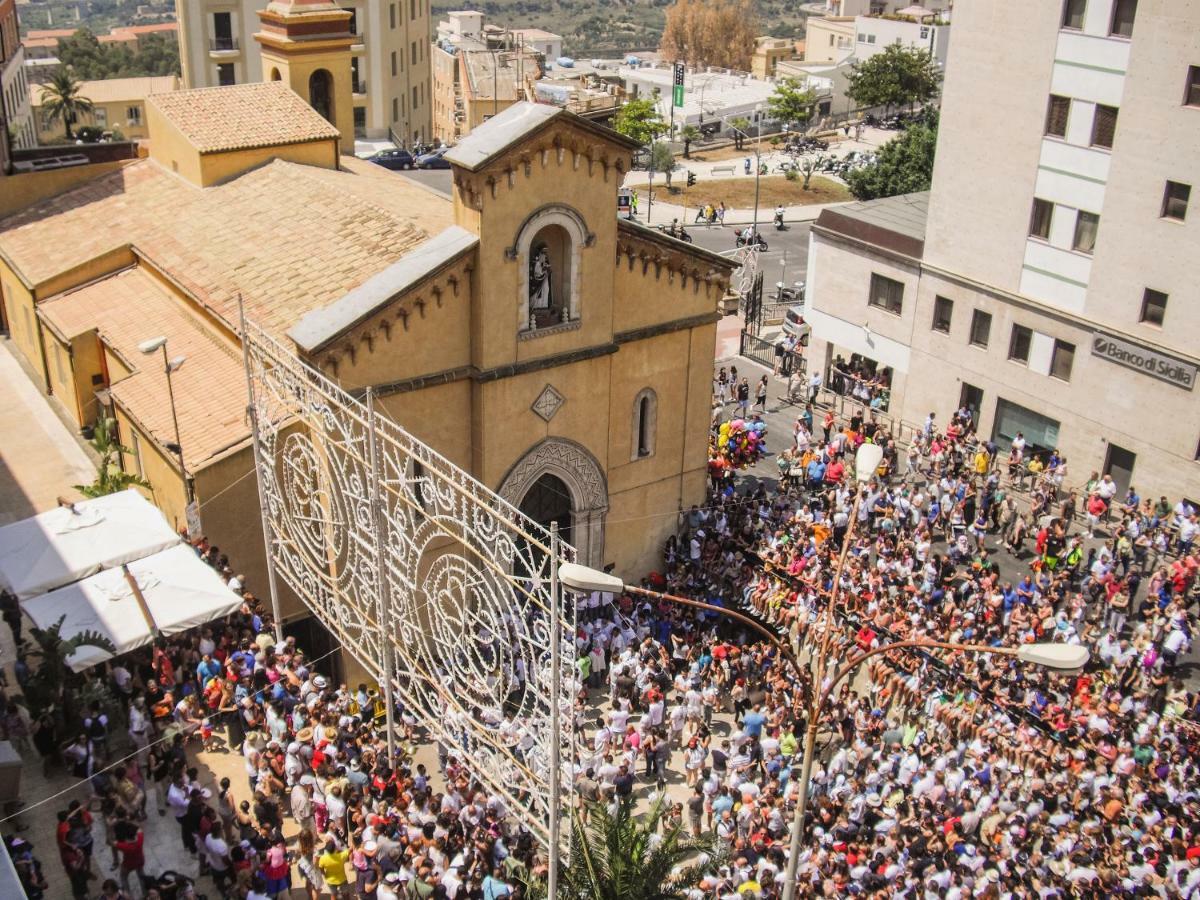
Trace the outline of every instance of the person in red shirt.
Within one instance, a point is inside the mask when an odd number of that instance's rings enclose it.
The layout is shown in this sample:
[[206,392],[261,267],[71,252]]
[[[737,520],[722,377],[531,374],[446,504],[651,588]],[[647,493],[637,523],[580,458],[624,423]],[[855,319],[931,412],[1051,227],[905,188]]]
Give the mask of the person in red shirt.
[[840,484],[844,476],[845,471],[845,467],[839,458],[834,458],[826,468],[825,481],[831,484]]
[[127,820],[119,820],[116,825],[114,831],[116,839],[113,846],[122,854],[119,869],[119,880],[123,891],[130,892],[129,879],[130,873],[136,872],[141,883],[145,878],[144,868],[145,862],[144,843],[145,837],[144,832],[135,824]]

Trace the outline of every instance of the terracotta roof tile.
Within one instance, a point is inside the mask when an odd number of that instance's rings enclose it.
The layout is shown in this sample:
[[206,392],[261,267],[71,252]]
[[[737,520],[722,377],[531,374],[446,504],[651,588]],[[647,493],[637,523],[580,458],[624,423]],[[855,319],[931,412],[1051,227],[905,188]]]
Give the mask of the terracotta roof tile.
[[276,160],[219,186],[199,189],[146,158],[0,221],[0,248],[29,283],[35,285],[129,243],[232,326],[238,325],[237,296],[242,293],[249,317],[280,336],[305,313],[333,302],[453,223],[452,203],[405,178],[369,163],[343,156],[341,172]]
[[161,445],[176,440],[161,355],[145,356],[136,349],[139,342],[166,335],[170,358],[186,357],[184,365],[171,375],[185,462],[190,472],[200,468],[209,460],[248,437],[243,404],[229,401],[246,393],[242,360],[232,341],[207,326],[141,268],[130,268],[39,305],[39,315],[68,338],[96,328],[102,340],[136,368],[131,374],[111,385],[112,397]]
[[218,152],[340,138],[340,132],[281,81],[275,81],[195,89],[151,96],[148,101],[202,153]]

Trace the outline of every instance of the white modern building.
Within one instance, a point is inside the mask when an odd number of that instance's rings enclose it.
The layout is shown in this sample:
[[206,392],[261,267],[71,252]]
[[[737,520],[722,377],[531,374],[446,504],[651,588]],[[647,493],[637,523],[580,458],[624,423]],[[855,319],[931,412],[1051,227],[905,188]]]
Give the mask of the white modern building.
[[893,383],[886,416],[917,424],[932,410],[941,422],[963,404],[975,411],[979,433],[1005,447],[1019,430],[1033,447],[1061,449],[1069,461],[1069,481],[1080,485],[1093,470],[1110,472],[1121,485],[1134,483],[1142,496],[1200,497],[1200,400],[1198,394],[1200,315],[1200,212],[1193,203],[1200,175],[1200,7],[1167,0],[1011,0],[1001,17],[987,4],[960,4],[955,11],[955,40],[949,58],[932,192],[853,205],[822,214],[812,229],[808,275],[813,360],[828,369],[836,362],[887,371]]
[[[432,93],[429,36],[429,0],[339,0],[337,5],[353,13],[349,30],[359,38],[352,47],[352,77],[355,136],[376,139],[393,136],[404,144],[431,138]],[[268,0],[230,0],[218,3],[207,0],[177,0],[181,67],[185,89],[264,81],[260,47],[253,34],[261,30],[258,11],[268,7]],[[315,0],[274,0],[273,5],[306,7]]]
[[[766,103],[777,87],[774,79],[758,79],[747,73],[712,67],[685,70],[684,83],[684,105],[673,110],[676,128],[688,123],[697,127],[719,125],[724,129],[724,122],[737,118],[745,118],[753,125],[762,124],[765,129],[768,116]],[[664,61],[631,66],[623,65],[617,69],[628,99],[656,98],[657,109],[664,119],[671,120],[674,77],[672,63]]]

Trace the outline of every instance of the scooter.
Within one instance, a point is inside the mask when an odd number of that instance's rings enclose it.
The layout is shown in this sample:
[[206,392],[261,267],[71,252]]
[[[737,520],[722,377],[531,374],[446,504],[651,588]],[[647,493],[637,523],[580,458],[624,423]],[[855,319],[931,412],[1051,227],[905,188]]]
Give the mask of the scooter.
[[781,231],[786,230],[787,226],[785,225],[782,211],[776,211],[773,222],[776,230]]
[[[766,241],[759,232],[751,238],[751,242],[757,245],[760,250],[765,252],[769,249]],[[736,233],[735,246],[739,248],[745,246],[747,242],[740,231]]]
[[678,226],[677,229],[673,229],[669,226],[661,225],[657,226],[658,230],[667,235],[688,243],[693,243],[694,239],[683,226]]

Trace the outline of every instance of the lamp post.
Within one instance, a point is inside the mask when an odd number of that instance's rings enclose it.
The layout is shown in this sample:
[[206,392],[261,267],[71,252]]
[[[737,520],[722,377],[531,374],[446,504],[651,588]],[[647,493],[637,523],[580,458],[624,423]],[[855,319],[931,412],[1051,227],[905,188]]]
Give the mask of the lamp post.
[[[783,900],[793,900],[803,825],[807,810],[808,794],[821,710],[837,685],[868,659],[887,652],[911,649],[941,649],[1013,657],[1023,662],[1059,670],[1077,670],[1087,663],[1089,652],[1082,646],[1059,644],[1035,644],[1016,647],[998,647],[925,639],[897,641],[864,651],[836,670],[827,685],[822,688],[826,673],[835,606],[845,562],[851,543],[864,488],[871,480],[882,459],[883,450],[878,444],[862,444],[856,454],[856,493],[829,595],[821,620],[821,641],[816,658],[815,690],[808,709],[799,796],[794,816],[787,871],[784,883]],[[625,585],[621,578],[568,562],[559,567],[559,584],[576,591],[631,592],[717,612],[743,622],[766,636],[799,674],[800,667],[790,647],[762,625],[736,611],[690,599]]]
[[[756,104],[754,108],[756,123],[756,143],[754,151],[755,157],[755,196],[752,231],[753,236],[757,240],[758,232],[757,226],[760,195],[761,155],[761,104]],[[723,121],[729,129],[739,134],[747,140],[750,136],[741,129],[727,121],[727,117],[723,117]]]
[[186,497],[189,504],[194,501],[194,490],[187,471],[181,444],[179,426],[173,389],[172,374],[184,365],[186,357],[181,355],[173,359],[169,358],[167,349],[168,339],[164,335],[141,342],[138,346],[139,351],[146,355],[152,355],[161,350],[168,391],[170,407],[175,437],[175,444],[167,444],[166,448],[177,454],[182,478],[184,483]]

